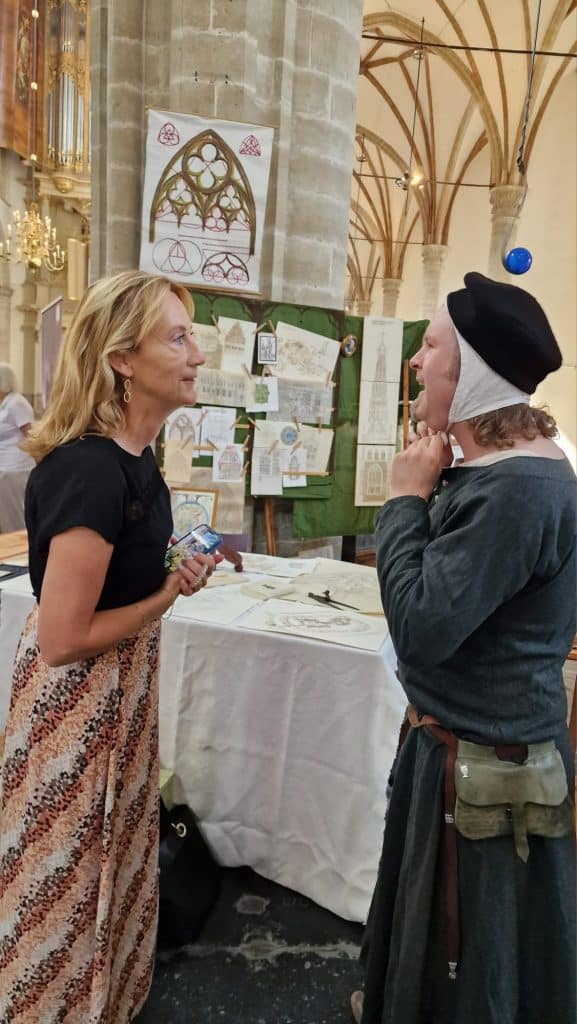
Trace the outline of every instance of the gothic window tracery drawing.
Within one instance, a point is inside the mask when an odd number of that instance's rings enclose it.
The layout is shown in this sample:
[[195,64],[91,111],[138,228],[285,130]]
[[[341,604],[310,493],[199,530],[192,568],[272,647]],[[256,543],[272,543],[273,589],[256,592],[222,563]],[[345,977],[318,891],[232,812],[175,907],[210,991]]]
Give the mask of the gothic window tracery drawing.
[[205,282],[211,286],[243,291],[258,291],[258,275],[272,142],[272,129],[255,129],[247,135],[250,126],[218,121],[209,122],[196,116],[149,111],[140,265],[144,269],[163,272],[192,284]]

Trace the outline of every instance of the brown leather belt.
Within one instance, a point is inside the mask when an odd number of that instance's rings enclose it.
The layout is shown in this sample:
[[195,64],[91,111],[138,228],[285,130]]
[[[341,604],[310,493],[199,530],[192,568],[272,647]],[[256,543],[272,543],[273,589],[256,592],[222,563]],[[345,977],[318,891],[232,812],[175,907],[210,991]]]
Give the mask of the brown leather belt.
[[[455,761],[457,753],[458,737],[452,732],[443,728],[435,718],[429,715],[419,715],[415,708],[409,705],[401,731],[400,746],[408,733],[407,723],[414,728],[425,727],[429,733],[446,746],[447,750],[445,762],[443,852],[442,860],[443,882],[445,897],[449,980],[456,980],[459,961],[460,945],[460,925],[458,895],[457,836],[454,817],[456,800],[455,783]],[[527,746],[523,744],[511,744],[493,747],[499,759],[521,763],[527,758]]]

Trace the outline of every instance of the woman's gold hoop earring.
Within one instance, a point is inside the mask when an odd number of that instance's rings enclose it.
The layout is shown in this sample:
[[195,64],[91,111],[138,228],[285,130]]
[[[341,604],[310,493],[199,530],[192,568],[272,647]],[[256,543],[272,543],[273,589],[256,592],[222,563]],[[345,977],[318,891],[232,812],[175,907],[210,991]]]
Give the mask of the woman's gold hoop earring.
[[123,401],[126,403],[130,402],[131,398],[131,390],[130,392],[131,380],[126,378],[124,381],[124,388]]

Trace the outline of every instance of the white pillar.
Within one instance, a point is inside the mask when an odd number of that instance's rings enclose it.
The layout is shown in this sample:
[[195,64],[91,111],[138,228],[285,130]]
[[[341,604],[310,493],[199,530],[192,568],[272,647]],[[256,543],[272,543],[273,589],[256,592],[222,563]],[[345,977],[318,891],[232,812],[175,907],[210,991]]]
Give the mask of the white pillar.
[[384,278],[382,282],[382,314],[386,317],[395,317],[401,282],[401,278]]
[[422,300],[422,317],[430,320],[438,308],[440,301],[440,285],[442,269],[448,249],[447,245],[433,244],[423,244],[422,249],[423,271]]
[[507,251],[514,246],[515,230],[525,191],[524,186],[518,185],[501,185],[495,187],[490,191],[491,213],[492,221],[488,273],[490,277],[499,280],[510,281],[510,276],[502,264],[502,254],[503,242],[510,231],[510,236],[507,246]]
[[363,317],[370,316],[372,311],[372,303],[371,299],[358,299],[355,304],[355,312],[357,316]]

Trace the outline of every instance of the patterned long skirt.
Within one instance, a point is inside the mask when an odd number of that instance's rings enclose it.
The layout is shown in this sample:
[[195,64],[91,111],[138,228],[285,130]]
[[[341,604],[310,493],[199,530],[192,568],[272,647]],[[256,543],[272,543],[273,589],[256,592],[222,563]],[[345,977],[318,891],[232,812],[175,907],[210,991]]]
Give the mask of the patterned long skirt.
[[159,622],[153,623],[105,654],[60,668],[49,668],[38,653],[36,610],[26,620],[15,661],[11,701],[5,738],[0,831],[0,1024],[129,1024],[147,998],[153,969],[158,897],[158,676]]

